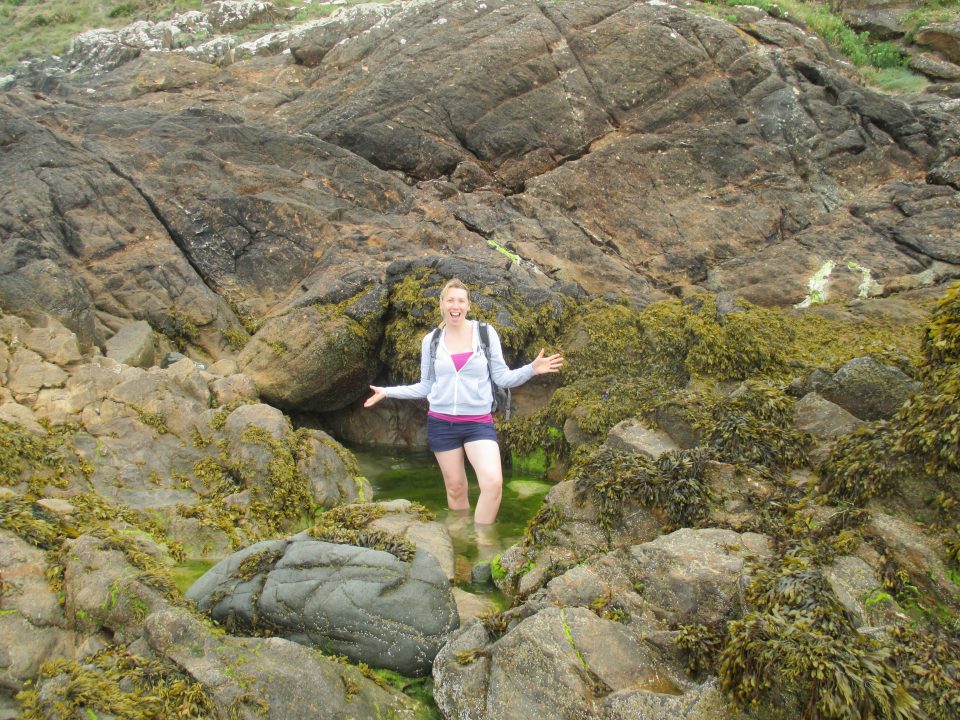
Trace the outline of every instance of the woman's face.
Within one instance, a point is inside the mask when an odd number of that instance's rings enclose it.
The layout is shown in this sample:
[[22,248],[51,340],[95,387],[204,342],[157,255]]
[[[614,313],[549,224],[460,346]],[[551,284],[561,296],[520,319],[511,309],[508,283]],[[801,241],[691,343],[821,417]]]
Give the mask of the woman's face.
[[467,291],[459,288],[450,288],[441,300],[441,311],[443,319],[449,326],[456,326],[466,321],[466,314],[470,308],[470,304]]

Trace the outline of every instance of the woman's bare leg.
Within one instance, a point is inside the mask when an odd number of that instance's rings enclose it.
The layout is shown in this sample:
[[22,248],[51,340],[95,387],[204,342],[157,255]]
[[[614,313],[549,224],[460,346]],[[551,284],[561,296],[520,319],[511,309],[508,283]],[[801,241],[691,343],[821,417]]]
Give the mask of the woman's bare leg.
[[502,469],[498,443],[492,440],[479,440],[464,444],[464,450],[477,476],[480,494],[476,507],[474,518],[476,523],[482,525],[487,525],[495,522],[501,501],[502,493]]
[[496,524],[484,524],[474,523],[474,527],[476,534],[477,556],[477,561],[482,563],[491,561],[499,553],[503,551],[498,530]]
[[442,474],[446,490],[448,506],[451,510],[469,510],[469,504],[467,478],[464,463],[464,451],[461,447],[451,450],[434,453]]

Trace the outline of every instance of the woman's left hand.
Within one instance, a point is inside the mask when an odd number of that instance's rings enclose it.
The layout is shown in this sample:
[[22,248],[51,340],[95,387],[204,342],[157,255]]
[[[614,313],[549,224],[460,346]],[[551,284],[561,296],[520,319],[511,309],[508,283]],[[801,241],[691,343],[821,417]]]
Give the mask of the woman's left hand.
[[564,363],[564,359],[560,354],[556,354],[549,356],[544,356],[545,349],[541,349],[538,356],[531,362],[535,375],[558,372]]

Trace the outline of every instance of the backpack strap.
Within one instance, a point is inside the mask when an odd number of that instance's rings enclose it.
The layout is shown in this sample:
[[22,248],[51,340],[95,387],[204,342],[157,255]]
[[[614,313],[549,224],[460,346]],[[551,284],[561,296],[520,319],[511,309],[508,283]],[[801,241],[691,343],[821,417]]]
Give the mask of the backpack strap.
[[[497,405],[497,393],[498,387],[493,379],[489,338],[489,325],[485,322],[481,321],[478,326],[480,343],[487,361],[489,377],[490,383],[495,405]],[[503,390],[505,397],[505,408],[496,408],[505,410],[505,419],[510,420],[511,393],[511,389],[507,388]]]
[[480,321],[478,325],[479,335],[481,347],[489,362],[490,355],[489,354],[489,326],[486,322]]
[[430,343],[430,369],[428,379],[432,381],[436,379],[435,366],[437,351],[441,335],[441,328],[437,327],[432,332]]

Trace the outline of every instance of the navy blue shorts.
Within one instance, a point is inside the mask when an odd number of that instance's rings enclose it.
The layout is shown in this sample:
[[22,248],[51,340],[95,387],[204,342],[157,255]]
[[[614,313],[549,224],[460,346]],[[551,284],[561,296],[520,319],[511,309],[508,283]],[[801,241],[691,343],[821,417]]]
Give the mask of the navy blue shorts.
[[427,432],[430,449],[434,452],[442,452],[461,448],[466,443],[482,440],[498,441],[494,425],[486,422],[451,422],[428,416],[427,421]]

